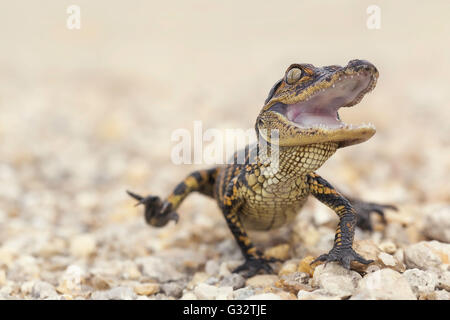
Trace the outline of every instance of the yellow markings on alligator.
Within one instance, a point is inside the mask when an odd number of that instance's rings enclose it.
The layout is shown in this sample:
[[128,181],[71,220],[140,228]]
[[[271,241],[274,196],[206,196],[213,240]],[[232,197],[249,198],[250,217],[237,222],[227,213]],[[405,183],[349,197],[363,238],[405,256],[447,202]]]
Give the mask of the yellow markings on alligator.
[[257,177],[253,174],[249,174],[251,175],[247,175],[247,183],[250,187],[254,186],[257,182]]
[[246,236],[240,236],[239,239],[240,240],[245,244],[243,245],[249,246],[251,242],[249,238]]

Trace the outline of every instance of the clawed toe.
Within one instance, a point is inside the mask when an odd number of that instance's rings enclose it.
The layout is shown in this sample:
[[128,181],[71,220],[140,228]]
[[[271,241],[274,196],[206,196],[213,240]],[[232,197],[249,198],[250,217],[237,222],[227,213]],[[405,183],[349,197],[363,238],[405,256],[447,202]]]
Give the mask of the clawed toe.
[[138,202],[136,205],[137,205],[141,204],[141,200],[142,200],[145,198],[141,196],[128,190],[126,190],[127,194],[133,198],[139,201]]
[[256,274],[261,270],[262,270],[269,274],[274,272],[272,268],[269,264],[269,262],[274,262],[270,259],[260,258],[251,258],[244,261],[246,262],[233,270],[233,273],[239,273],[243,271],[245,271],[244,275],[246,278],[251,277]]
[[313,264],[320,261],[326,264],[329,262],[336,261],[340,263],[345,269],[350,269],[350,265],[352,261],[355,261],[364,264],[369,264],[373,262],[373,260],[369,260],[365,259],[353,250],[352,248],[344,249],[334,247],[328,254],[323,254],[310,263]]
[[332,261],[336,261],[335,257],[330,255],[331,254],[322,254],[310,263],[310,265],[314,264],[318,262],[323,262],[327,263]]
[[177,223],[179,219],[179,215],[174,211],[172,211],[172,207],[170,203],[166,201],[162,202],[158,196],[151,196],[144,197],[142,196],[127,190],[128,195],[137,200],[138,200],[137,206],[142,204],[145,207],[144,212],[146,222],[151,225],[156,227],[160,227],[165,226],[168,222],[172,220]]
[[151,205],[156,202],[160,201],[159,197],[157,196],[150,196],[144,197],[128,190],[126,190],[127,194],[139,201],[134,205],[137,206],[142,204],[146,206],[147,206]]

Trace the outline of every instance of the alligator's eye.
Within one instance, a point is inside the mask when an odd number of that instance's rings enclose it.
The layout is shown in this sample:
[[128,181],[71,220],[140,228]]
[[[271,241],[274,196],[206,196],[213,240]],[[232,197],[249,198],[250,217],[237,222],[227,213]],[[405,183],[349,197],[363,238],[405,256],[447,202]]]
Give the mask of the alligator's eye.
[[286,82],[289,84],[293,84],[301,78],[302,74],[302,70],[299,68],[291,68],[286,75]]

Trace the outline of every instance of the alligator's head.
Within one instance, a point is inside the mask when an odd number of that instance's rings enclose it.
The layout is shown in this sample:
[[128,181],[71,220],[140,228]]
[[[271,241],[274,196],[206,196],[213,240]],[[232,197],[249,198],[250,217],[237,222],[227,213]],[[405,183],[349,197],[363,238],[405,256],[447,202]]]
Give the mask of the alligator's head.
[[[333,65],[319,68],[309,64],[293,64],[285,71],[285,76],[273,86],[262,110],[257,118],[256,129],[266,141],[283,146],[297,146],[317,143],[332,142],[338,143],[338,147],[343,147],[363,142],[369,139],[375,132],[374,125],[354,125],[346,124],[340,120],[338,110],[343,107],[351,107],[360,102],[365,94],[369,92],[375,87],[378,76],[378,72],[374,65],[365,60],[352,60],[344,67]],[[278,130],[279,141],[271,140],[272,129]]]

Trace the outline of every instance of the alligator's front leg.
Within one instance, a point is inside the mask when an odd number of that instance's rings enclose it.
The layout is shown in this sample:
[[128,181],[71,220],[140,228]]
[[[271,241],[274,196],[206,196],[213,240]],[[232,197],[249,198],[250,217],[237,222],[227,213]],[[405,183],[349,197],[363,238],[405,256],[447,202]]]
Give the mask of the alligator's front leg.
[[263,270],[271,274],[272,270],[268,262],[273,262],[272,259],[268,259],[264,258],[263,254],[255,248],[247,234],[239,218],[238,214],[243,202],[243,201],[239,194],[240,183],[239,182],[239,175],[231,180],[226,190],[221,208],[228,225],[234,237],[238,244],[245,259],[245,263],[233,270],[234,274],[242,271],[246,271],[245,276],[250,277],[256,274],[259,270]]
[[348,200],[334,189],[327,181],[316,174],[313,173],[308,176],[308,182],[311,193],[314,196],[320,201],[335,211],[340,220],[337,228],[333,247],[329,253],[320,256],[312,263],[319,261],[336,261],[349,270],[351,261],[356,261],[365,264],[373,263],[373,260],[367,260],[354,251],[352,247],[356,223],[357,219],[355,211]]

